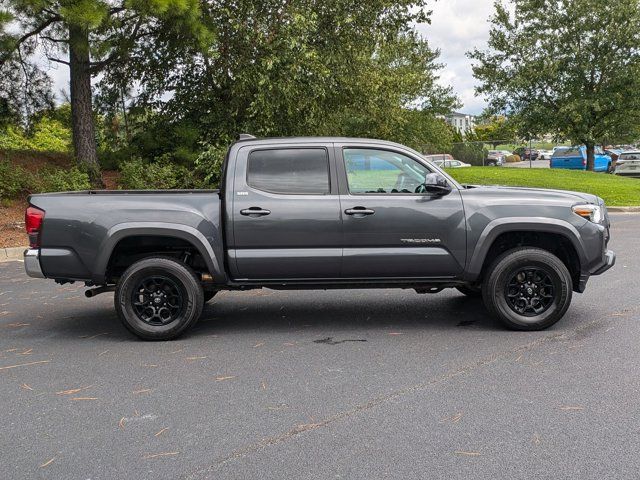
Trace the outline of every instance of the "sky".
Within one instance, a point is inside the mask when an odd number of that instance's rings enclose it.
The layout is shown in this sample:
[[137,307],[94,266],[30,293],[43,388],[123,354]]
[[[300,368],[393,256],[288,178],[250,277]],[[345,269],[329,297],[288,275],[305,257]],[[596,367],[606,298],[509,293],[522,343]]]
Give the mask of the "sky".
[[[441,53],[440,62],[446,65],[440,72],[440,83],[452,87],[463,105],[459,111],[470,114],[479,114],[486,104],[482,98],[476,97],[474,90],[476,83],[472,75],[470,60],[464,56],[466,52],[476,46],[483,48],[488,38],[489,27],[488,20],[493,13],[493,0],[436,0],[430,7],[433,11],[431,25],[420,25],[416,28],[429,42],[432,47],[440,49]],[[64,90],[68,92],[68,83],[69,79],[68,68],[64,65],[52,64],[50,73],[54,81],[54,87],[58,98],[62,97],[59,92]]]

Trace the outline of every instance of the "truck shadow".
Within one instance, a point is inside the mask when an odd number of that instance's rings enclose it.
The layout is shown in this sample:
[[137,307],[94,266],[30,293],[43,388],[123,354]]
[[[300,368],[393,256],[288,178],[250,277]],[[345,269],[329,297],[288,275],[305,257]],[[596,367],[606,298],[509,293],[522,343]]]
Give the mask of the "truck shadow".
[[419,295],[405,292],[399,293],[384,291],[378,293],[355,291],[350,296],[348,291],[314,293],[257,291],[258,293],[223,293],[210,303],[206,304],[200,322],[186,335],[193,336],[219,334],[247,331],[284,331],[303,328],[320,328],[324,331],[338,332],[389,329],[445,330],[455,328],[490,330],[504,330],[487,312],[480,299],[469,298],[456,293],[433,295]]

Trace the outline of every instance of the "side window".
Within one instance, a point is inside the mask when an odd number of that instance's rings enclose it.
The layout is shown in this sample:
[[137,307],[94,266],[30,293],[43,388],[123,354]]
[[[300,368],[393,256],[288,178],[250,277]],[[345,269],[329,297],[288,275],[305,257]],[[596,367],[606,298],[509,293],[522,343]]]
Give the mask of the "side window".
[[399,194],[415,193],[416,189],[424,183],[426,175],[431,172],[425,166],[406,156],[392,151],[368,149],[345,148],[343,152],[350,194],[380,193]]
[[320,148],[292,148],[286,149],[254,150],[249,154],[247,169],[247,184],[256,189],[272,193],[283,194],[326,194],[330,192],[329,162],[327,150]]

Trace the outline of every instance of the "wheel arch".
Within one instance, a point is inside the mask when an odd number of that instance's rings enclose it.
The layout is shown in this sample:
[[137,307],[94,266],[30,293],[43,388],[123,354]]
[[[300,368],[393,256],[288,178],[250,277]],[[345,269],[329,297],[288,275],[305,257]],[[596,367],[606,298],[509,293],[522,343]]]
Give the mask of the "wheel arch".
[[162,237],[178,239],[188,243],[200,254],[209,272],[213,277],[216,283],[225,283],[227,279],[223,266],[222,258],[217,258],[212,243],[221,239],[209,239],[196,229],[186,225],[157,222],[129,222],[116,225],[109,229],[100,245],[92,276],[93,283],[102,284],[106,281],[107,269],[114,253],[121,242],[125,240],[137,237]]
[[[530,237],[537,234],[541,236],[552,236],[566,242],[566,246],[571,246],[569,255],[575,255],[576,266],[567,265],[571,270],[579,275],[580,267],[586,264],[585,248],[579,233],[575,226],[563,220],[547,218],[525,218],[518,217],[497,219],[491,222],[485,227],[476,244],[467,266],[466,281],[476,281],[480,279],[485,268],[491,252],[495,250],[497,243],[508,235],[516,236],[520,234]],[[526,246],[538,246],[533,242],[525,242]]]

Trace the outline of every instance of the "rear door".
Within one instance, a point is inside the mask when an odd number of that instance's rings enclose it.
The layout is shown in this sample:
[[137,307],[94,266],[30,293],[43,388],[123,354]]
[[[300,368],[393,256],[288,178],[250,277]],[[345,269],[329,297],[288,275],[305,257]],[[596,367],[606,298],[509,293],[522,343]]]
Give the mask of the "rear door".
[[342,274],[343,278],[357,279],[448,278],[461,274],[466,258],[466,225],[460,192],[454,184],[451,194],[441,197],[435,197],[415,192],[431,169],[426,162],[409,152],[389,146],[377,148],[348,143],[336,145],[336,164],[340,187],[340,197],[343,214],[344,244]]
[[235,279],[259,280],[264,279],[282,279],[337,278],[340,274],[342,231],[340,206],[334,170],[330,166],[333,161],[332,143],[310,143],[301,145],[284,144],[248,145],[239,149],[234,172],[232,203],[233,232],[228,250],[230,268]]

